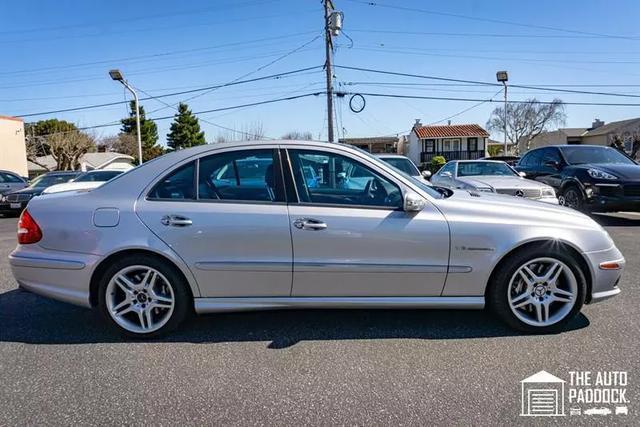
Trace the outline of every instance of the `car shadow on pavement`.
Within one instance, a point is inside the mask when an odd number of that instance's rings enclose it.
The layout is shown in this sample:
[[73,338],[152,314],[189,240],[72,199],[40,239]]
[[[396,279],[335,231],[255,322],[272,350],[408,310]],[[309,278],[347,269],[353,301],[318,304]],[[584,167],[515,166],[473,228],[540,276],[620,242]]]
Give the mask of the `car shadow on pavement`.
[[620,216],[610,214],[609,215],[592,213],[594,214],[589,215],[599,224],[604,227],[636,227],[640,226],[640,218],[636,219]]
[[[194,317],[175,332],[152,342],[222,343],[231,342],[268,342],[269,349],[284,349],[302,341],[383,339],[423,339],[428,340],[503,337],[523,335],[509,328],[485,311],[445,310],[364,310],[292,310],[228,313]],[[127,339],[110,330],[97,311],[82,308],[46,299],[19,289],[0,294],[0,342],[13,342],[33,344],[77,344],[123,342]],[[566,327],[565,331],[577,330],[589,326],[589,320],[581,313]]]

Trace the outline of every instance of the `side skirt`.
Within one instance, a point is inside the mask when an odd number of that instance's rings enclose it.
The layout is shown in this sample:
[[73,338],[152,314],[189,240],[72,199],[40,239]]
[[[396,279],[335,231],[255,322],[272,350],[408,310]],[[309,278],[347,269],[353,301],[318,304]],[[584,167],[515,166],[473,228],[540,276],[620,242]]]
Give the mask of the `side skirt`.
[[305,308],[320,309],[352,309],[356,308],[379,309],[483,309],[485,304],[484,297],[227,297],[223,298],[195,298],[194,303],[196,312],[200,314],[222,312],[284,309],[301,309]]

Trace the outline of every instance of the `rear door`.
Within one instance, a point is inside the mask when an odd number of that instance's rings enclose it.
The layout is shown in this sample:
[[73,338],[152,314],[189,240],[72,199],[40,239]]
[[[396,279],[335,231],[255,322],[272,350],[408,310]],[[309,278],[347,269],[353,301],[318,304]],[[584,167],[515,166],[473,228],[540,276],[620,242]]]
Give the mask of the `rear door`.
[[[300,148],[287,150],[290,166],[286,168],[293,177],[286,180],[294,182],[299,203],[291,203],[289,207],[294,255],[294,275],[293,296],[325,296],[329,297],[368,296],[441,296],[448,267],[449,247],[449,228],[443,216],[430,202],[419,214],[403,212],[402,207],[402,184],[384,173],[384,169],[369,161],[333,148]],[[313,168],[315,180],[308,178],[307,168]]]
[[292,280],[292,258],[291,237],[278,151],[275,146],[260,145],[259,148],[234,149],[209,155],[182,165],[162,178],[149,193],[138,201],[137,212],[148,227],[180,255],[195,275],[203,297],[274,296],[290,296]]

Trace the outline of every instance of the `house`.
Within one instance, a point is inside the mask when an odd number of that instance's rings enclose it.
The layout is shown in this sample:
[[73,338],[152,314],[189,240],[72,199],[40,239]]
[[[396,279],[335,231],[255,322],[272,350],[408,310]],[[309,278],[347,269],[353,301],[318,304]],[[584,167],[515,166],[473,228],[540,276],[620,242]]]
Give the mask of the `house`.
[[[590,128],[562,128],[552,131],[542,133],[534,138],[531,142],[529,148],[530,149],[551,145],[568,144],[609,145],[617,138],[622,141],[627,152],[631,152],[634,140],[640,138],[640,118],[636,118],[613,122],[606,124],[601,120],[595,119]],[[521,140],[518,145],[520,153],[525,153],[527,149],[525,140]]]
[[0,170],[5,170],[13,172],[21,176],[27,176],[28,170],[27,163],[25,137],[23,120],[19,118],[7,116],[0,116]]
[[397,153],[399,137],[387,137],[383,136],[381,137],[346,138],[339,139],[339,142],[355,146],[371,153]]
[[409,135],[404,154],[418,164],[430,162],[433,157],[442,156],[447,160],[469,160],[478,159],[486,156],[486,149],[489,133],[479,125],[475,124],[425,126],[417,119]]
[[[125,171],[131,169],[134,158],[128,155],[115,152],[94,152],[87,153],[80,157],[79,161],[80,165],[79,170],[86,171],[98,169],[119,170]],[[33,162],[28,162],[29,176],[32,177],[50,171],[56,170],[57,163],[52,155],[47,155],[36,158],[37,163]]]

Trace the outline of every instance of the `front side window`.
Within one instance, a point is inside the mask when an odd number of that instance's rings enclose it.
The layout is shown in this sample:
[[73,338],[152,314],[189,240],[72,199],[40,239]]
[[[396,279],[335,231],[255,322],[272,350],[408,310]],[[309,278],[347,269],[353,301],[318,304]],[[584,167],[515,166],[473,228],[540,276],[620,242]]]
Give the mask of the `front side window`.
[[0,173],[0,182],[11,183],[23,183],[22,179],[18,178],[18,177],[11,174],[5,173]]
[[289,150],[292,169],[300,202],[305,203],[400,208],[402,204],[402,195],[399,187],[381,175],[356,160],[337,154],[319,151],[297,150]]
[[[212,155],[200,159],[199,179],[198,186],[199,199],[271,202],[276,201],[280,202],[284,201],[284,189],[275,171],[274,150],[270,149],[235,151]],[[314,172],[308,170],[304,172],[309,176]]]
[[524,156],[520,163],[521,166],[525,166],[533,168],[539,167],[541,163],[542,155],[542,150],[534,150],[536,151],[531,151],[531,152]]
[[437,175],[441,175],[446,172],[452,173],[451,174],[452,176],[455,175],[455,164],[454,162],[450,162],[446,164],[439,170],[438,169]]

